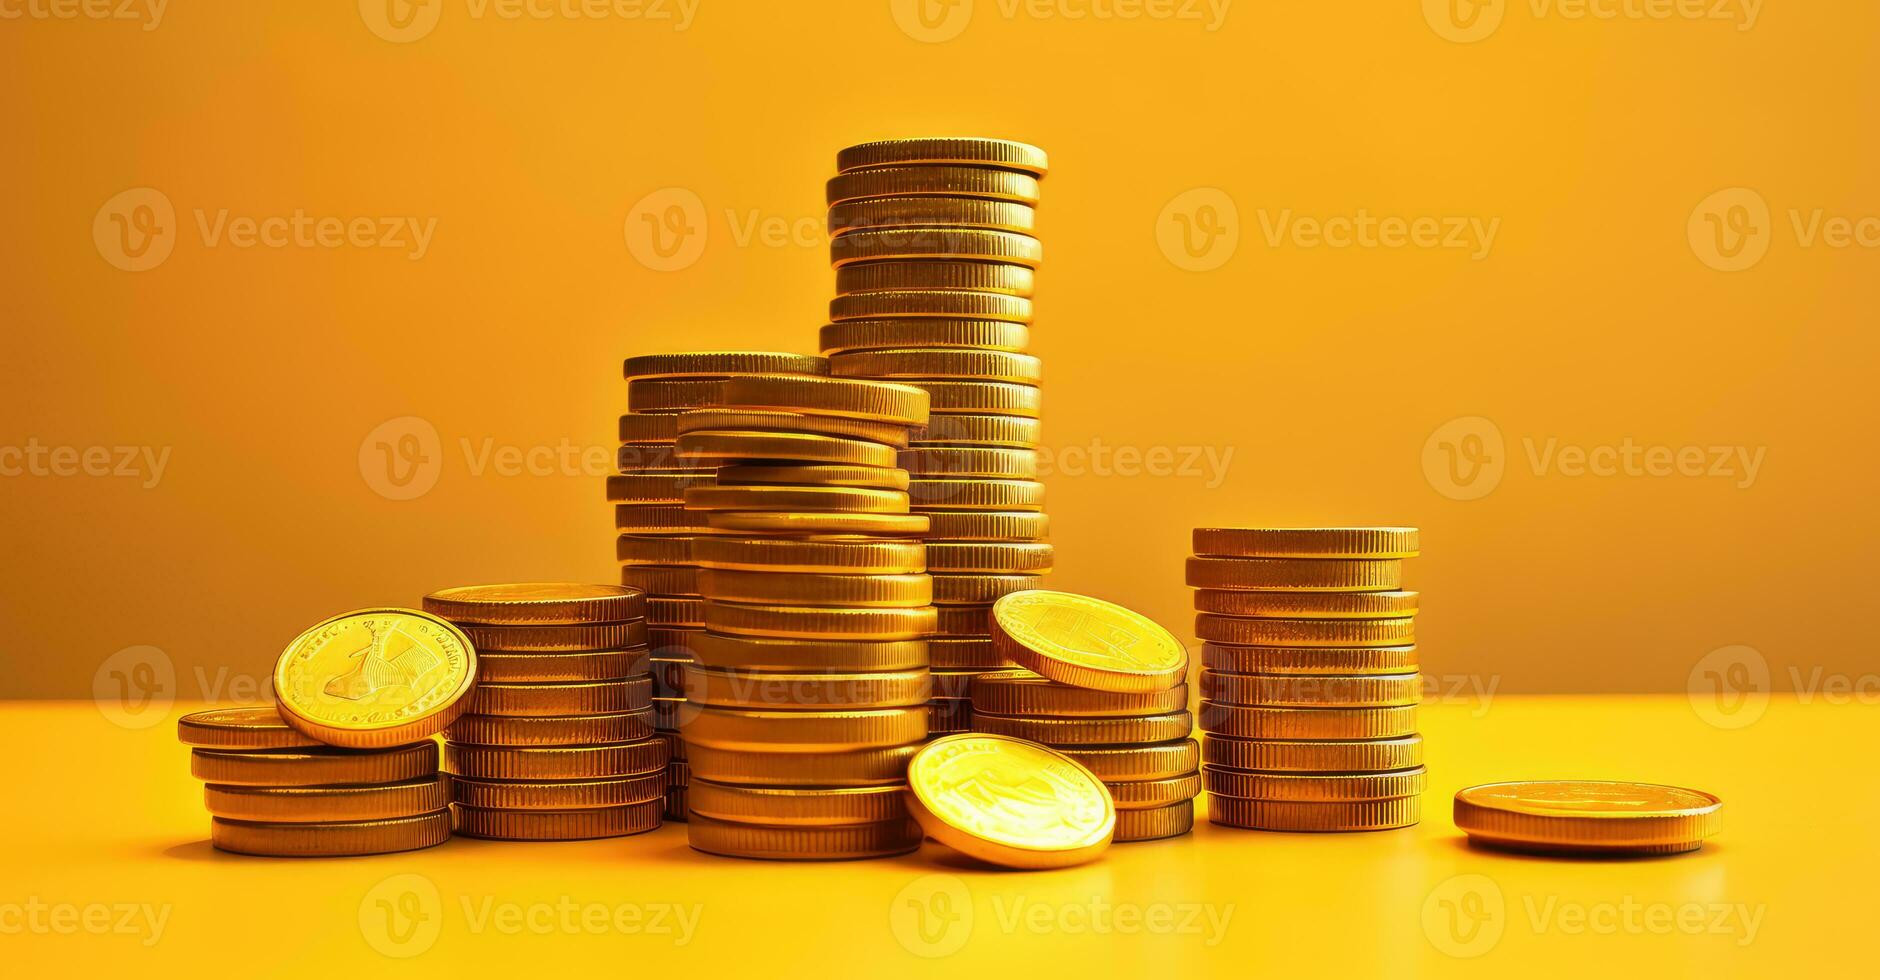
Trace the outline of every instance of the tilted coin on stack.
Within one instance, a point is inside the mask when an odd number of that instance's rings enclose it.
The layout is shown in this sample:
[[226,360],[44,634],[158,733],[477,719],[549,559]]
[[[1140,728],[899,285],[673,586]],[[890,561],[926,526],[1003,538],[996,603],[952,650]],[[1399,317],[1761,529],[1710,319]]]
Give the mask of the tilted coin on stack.
[[446,729],[445,764],[451,775],[454,832],[467,836],[508,840],[568,840],[623,836],[659,827],[668,780],[666,743],[654,736],[644,595],[630,587],[571,583],[530,583],[450,588],[425,596],[424,608],[463,629],[480,652],[479,681],[468,712]]
[[922,541],[927,518],[909,513],[908,474],[897,464],[911,429],[927,421],[927,395],[917,388],[871,381],[769,376],[728,381],[716,410],[689,412],[679,420],[678,455],[692,465],[717,467],[715,484],[686,491],[689,518],[715,532],[693,545],[704,601],[703,628],[692,640],[696,662],[679,665],[685,699],[678,727],[685,743],[690,844],[702,852],[750,858],[827,859],[890,855],[916,849],[922,838],[904,799],[907,760],[927,735],[930,681],[926,640],[936,619]]
[[1000,655],[1026,668],[984,673],[970,683],[975,732],[1023,739],[1049,746],[1093,773],[1106,787],[1116,810],[1114,840],[1119,843],[1167,838],[1187,833],[1193,826],[1193,800],[1201,791],[1200,754],[1188,705],[1186,650],[1172,634],[1142,615],[1103,600],[1061,592],[1037,590],[1007,594],[993,605],[993,646]]
[[930,516],[928,559],[939,616],[932,652],[934,674],[933,734],[971,730],[970,684],[976,675],[1005,666],[990,650],[991,604],[1005,593],[1036,587],[1053,563],[1038,474],[1040,361],[1028,352],[1035,270],[1041,253],[1034,220],[1040,182],[1048,168],[1045,152],[1026,143],[988,138],[936,137],[869,142],[841,150],[827,192],[836,292],[821,339],[835,375],[913,384],[930,392],[932,417],[901,455],[914,512]]
[[1426,778],[1415,713],[1422,693],[1413,627],[1418,595],[1401,590],[1403,559],[1418,554],[1418,531],[1412,527],[1256,528],[1196,528],[1186,581],[1195,591],[1196,632],[1204,644],[1200,687],[1204,769],[1210,820],[1219,825],[1278,831],[1355,831],[1399,828],[1418,823]]

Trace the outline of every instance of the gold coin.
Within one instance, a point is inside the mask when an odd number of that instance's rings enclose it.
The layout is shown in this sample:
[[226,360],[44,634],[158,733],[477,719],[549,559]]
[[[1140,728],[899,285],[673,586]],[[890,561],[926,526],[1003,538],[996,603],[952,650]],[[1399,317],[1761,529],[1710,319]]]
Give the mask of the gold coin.
[[990,637],[991,627],[991,603],[970,605],[953,605],[935,608],[937,615],[934,632],[936,636]]
[[1199,715],[1202,729],[1209,733],[1241,738],[1311,740],[1400,738],[1416,733],[1417,709],[1415,705],[1360,708],[1314,708],[1226,705],[1203,699],[1200,703]]
[[[829,319],[835,322],[903,318],[969,319],[1029,323],[1033,320],[1033,304],[1029,298],[1010,294],[953,290],[908,290],[848,294],[835,297],[829,303]],[[870,373],[852,369],[836,372],[841,376],[867,377]]]
[[799,540],[731,537],[701,539],[694,545],[694,561],[703,568],[779,572],[813,572],[837,574],[907,574],[924,572],[926,568],[924,545],[917,541],[883,541]]
[[1709,793],[1666,785],[1602,780],[1507,781],[1470,787],[1455,794],[1454,822],[1474,843],[1546,853],[1612,854],[1665,854],[1696,850],[1721,828],[1721,799]]
[[677,417],[674,441],[681,435],[693,432],[728,431],[751,431],[822,435],[880,443],[900,448],[905,447],[911,430],[905,422],[889,422],[790,412],[729,409],[709,409],[685,413]]
[[663,818],[665,822],[685,823],[688,819],[687,787],[683,786],[668,787]]
[[1426,786],[1426,771],[1420,767],[1396,772],[1370,773],[1266,773],[1210,766],[1204,768],[1207,792],[1214,795],[1250,799],[1286,800],[1304,802],[1361,802],[1420,795]]
[[766,605],[803,606],[822,605],[879,608],[913,608],[930,606],[932,596],[931,578],[925,574],[833,575],[809,573],[776,574],[765,572],[706,569],[700,575],[701,589],[718,601]]
[[[674,439],[658,442],[624,443],[618,448],[616,458],[617,470],[624,474],[656,474],[677,475],[710,473],[710,467],[701,467],[679,458],[675,450],[676,435]],[[677,418],[686,413],[666,417]],[[650,416],[627,416],[632,417],[654,417]]]
[[700,663],[713,669],[792,672],[853,672],[910,670],[926,666],[928,661],[928,642],[919,640],[889,641],[838,641],[732,636],[703,632],[693,644]]
[[911,446],[973,445],[1018,448],[1035,448],[1041,439],[1041,425],[1038,419],[1003,415],[948,414],[932,416],[927,426],[912,431]]
[[649,535],[696,535],[706,530],[699,520],[700,515],[688,513],[682,505],[658,504],[631,504],[619,503],[614,506],[616,530],[622,533]]
[[1417,672],[1418,660],[1415,646],[1360,648],[1280,648],[1227,646],[1206,642],[1202,649],[1203,668],[1217,671],[1252,674],[1371,675],[1411,674]]
[[876,168],[841,174],[828,180],[826,187],[826,204],[835,205],[847,201],[880,197],[945,195],[1010,201],[1035,206],[1039,199],[1039,181],[1035,176],[1005,170],[968,166],[910,166]]
[[684,378],[680,379],[636,378],[627,382],[629,414],[675,413],[722,405],[726,380],[717,378],[707,379]]
[[[931,348],[946,347],[973,348],[1021,352],[1029,346],[1029,328],[1023,323],[976,319],[910,319],[848,320],[822,326],[819,335],[820,344],[827,353],[897,347]],[[903,265],[977,266],[982,263],[958,263],[940,261],[932,263],[871,263],[847,266],[837,271],[838,281],[871,270]],[[1026,269],[1021,266],[994,266],[998,268]]]
[[635,678],[582,683],[480,683],[472,696],[472,713],[510,717],[537,717],[617,713],[649,707],[652,694],[650,677],[642,676]]
[[1022,868],[1065,867],[1093,860],[1110,844],[1117,818],[1110,792],[1089,770],[1060,753],[1019,739],[981,734],[944,736],[925,745],[909,763],[908,807],[928,835],[972,858],[1003,866]]
[[1004,656],[1045,677],[1075,686],[1122,693],[1144,693],[1173,688],[1186,677],[1187,659],[1185,648],[1173,635],[1148,618],[1114,603],[1064,592],[1036,590],[1003,596],[995,603],[993,642]]
[[1187,710],[1159,715],[1128,717],[1028,717],[997,715],[976,709],[973,714],[975,730],[982,733],[1004,735],[1052,746],[1114,746],[1165,742],[1188,738],[1193,732],[1193,718]]
[[479,651],[502,652],[571,652],[620,649],[644,645],[647,641],[646,625],[642,619],[624,622],[513,626],[465,624],[460,628]]
[[285,823],[244,821],[215,818],[211,820],[211,843],[216,849],[240,854],[283,857],[348,856],[400,852],[436,846],[449,839],[451,832],[450,814],[445,809],[423,815],[383,820],[323,823]]
[[1039,239],[1023,233],[971,228],[932,227],[916,228],[903,227],[844,233],[829,240],[832,264],[838,268],[852,263],[903,259],[964,259],[1017,264],[1036,267],[1042,260],[1042,245]]
[[636,804],[585,809],[496,809],[453,804],[454,832],[462,836],[500,840],[535,841],[588,840],[632,835],[658,829],[665,802],[662,798]]
[[903,349],[857,351],[833,355],[831,359],[839,375],[850,376],[936,380],[957,379],[1037,384],[1041,377],[1041,360],[1034,355],[1003,351],[951,348]]
[[663,627],[683,627],[687,626],[702,627],[704,602],[702,598],[670,596],[649,596],[647,600],[647,618],[649,625],[649,644],[653,641],[656,631]]
[[675,661],[654,661],[654,670],[649,673],[654,685],[653,694],[655,698],[668,699],[684,699],[684,670],[692,661],[673,660]]
[[257,705],[203,710],[183,716],[178,723],[178,737],[183,744],[201,748],[239,751],[315,747],[325,744],[303,734],[287,725],[274,705]]
[[789,377],[734,378],[726,383],[724,404],[729,407],[761,411],[775,411],[832,416],[908,425],[922,425],[927,421],[928,399],[923,391],[912,386],[855,379]]
[[668,779],[665,770],[648,774],[616,779],[561,781],[489,781],[457,777],[450,782],[453,802],[478,808],[553,810],[628,806],[663,799]]
[[788,536],[858,535],[877,537],[922,537],[931,525],[926,515],[898,513],[749,511],[720,511],[706,513],[707,524],[714,530],[747,534],[773,533]]
[[[873,292],[922,290],[992,292],[1029,297],[1034,290],[1035,270],[1017,264],[943,260],[905,260],[850,265],[836,271],[836,294],[841,295]],[[873,346],[924,346],[919,344],[892,343]]]
[[714,474],[636,474],[611,475],[606,478],[606,494],[608,502],[625,503],[683,503],[686,489],[695,486],[712,486],[717,482]]
[[893,447],[875,442],[820,435],[777,432],[713,430],[687,433],[679,437],[677,453],[685,459],[726,461],[770,460],[881,467],[895,467],[896,452]]
[[1002,382],[979,381],[924,380],[909,383],[926,391],[930,397],[930,412],[935,415],[956,414],[982,414],[1037,418],[1041,411],[1041,391],[1037,386]]
[[358,610],[324,620],[299,635],[280,656],[273,674],[273,691],[283,720],[304,734],[329,744],[350,748],[375,748],[408,744],[437,733],[464,711],[477,669],[475,649],[465,632],[443,619],[413,609],[379,608]]
[[930,570],[937,573],[971,573],[994,574],[1040,573],[1051,570],[1054,560],[1054,548],[1049,542],[928,542],[926,553]]
[[670,443],[677,439],[679,414],[635,414],[629,413],[619,416],[619,441],[623,443]]
[[711,351],[650,354],[625,358],[624,375],[628,380],[644,377],[679,377],[686,376],[718,378],[740,375],[800,374],[809,375],[828,375],[829,364],[823,357],[792,353],[735,351]]
[[446,743],[444,750],[445,768],[454,776],[493,780],[581,780],[622,777],[662,771],[668,760],[668,749],[665,741],[649,738],[641,741],[616,744],[569,746],[498,746]]
[[1165,807],[1194,799],[1202,791],[1202,773],[1195,771],[1159,779],[1106,782],[1118,811],[1154,809]]
[[689,666],[684,669],[684,695],[689,702],[726,707],[783,709],[869,709],[912,706],[926,703],[933,690],[927,669],[862,673],[782,673],[718,670]]
[[644,565],[673,565],[690,563],[692,536],[659,535],[618,535],[616,541],[616,559],[621,564]]
[[631,649],[567,653],[527,654],[489,653],[479,657],[479,684],[510,684],[590,682],[620,680],[646,672],[649,653],[645,647]]
[[837,752],[889,747],[921,741],[926,735],[927,710],[924,706],[861,710],[763,710],[701,706],[682,730],[689,746],[786,753]]
[[1192,831],[1194,820],[1194,804],[1192,800],[1185,800],[1167,806],[1144,809],[1119,810],[1114,842],[1118,844],[1159,840],[1183,835]]
[[452,588],[431,593],[423,599],[425,612],[459,624],[492,624],[528,626],[615,622],[639,619],[644,615],[644,597],[619,586],[576,583],[516,583]]
[[700,595],[696,581],[697,568],[689,566],[678,566],[631,565],[620,567],[621,584],[641,590],[649,595],[691,596]]
[[1196,555],[1284,558],[1388,559],[1414,557],[1419,552],[1418,529],[1405,527],[1289,528],[1216,528],[1194,528],[1193,545]]
[[932,668],[954,670],[969,669],[990,670],[1015,668],[1016,664],[1000,654],[990,639],[976,638],[933,637],[926,641],[929,660]]
[[929,702],[930,719],[929,726],[929,739],[973,732],[971,702],[965,699],[936,698]]
[[749,487],[783,485],[874,489],[906,492],[909,482],[908,474],[900,469],[859,466],[825,465],[734,465],[721,468],[718,472],[718,484],[727,487]]
[[1038,474],[1038,452],[1032,449],[984,447],[918,447],[900,451],[899,466],[911,475],[926,479],[946,478],[1035,479]]
[[[690,661],[695,659],[692,650],[704,633],[701,627],[668,627],[649,630],[649,643],[655,665],[664,660],[675,660]],[[701,597],[701,616],[703,599]]]
[[1273,591],[1392,591],[1400,588],[1402,580],[1402,559],[1304,559],[1236,558],[1195,556],[1187,559],[1186,582],[1191,587],[1209,589],[1247,589]]
[[971,683],[973,679],[991,671],[976,669],[966,670],[931,671],[933,699],[938,700],[969,700]]
[[1420,674],[1330,676],[1326,675],[1262,675],[1230,673],[1204,669],[1200,676],[1200,694],[1203,699],[1226,705],[1253,705],[1287,707],[1381,707],[1415,705],[1421,700],[1422,680]]
[[1201,753],[1199,744],[1191,737],[1157,744],[1123,747],[1085,747],[1058,749],[1062,753],[1083,765],[1108,785],[1131,781],[1168,779],[1196,771],[1200,765]]
[[898,785],[865,787],[799,788],[741,786],[700,779],[690,784],[688,800],[691,812],[714,820],[771,826],[840,826],[909,820],[904,790]]
[[1031,480],[952,479],[916,479],[909,482],[911,506],[936,510],[1041,511],[1043,506],[1044,485]]
[[1237,738],[1212,735],[1204,742],[1203,759],[1209,765],[1233,769],[1281,772],[1371,772],[1409,769],[1423,765],[1423,743],[1420,735],[1370,740],[1321,740],[1317,741]]
[[990,603],[1007,594],[1036,589],[1042,581],[1042,575],[952,574],[931,575],[935,605],[953,605]]
[[1412,591],[1347,593],[1295,592],[1275,592],[1197,589],[1193,595],[1196,612],[1237,617],[1322,620],[1331,619],[1363,620],[1404,618],[1416,616],[1419,593]]
[[940,541],[1031,541],[1043,538],[1048,530],[1048,518],[1041,512],[979,512],[969,511],[941,512],[937,511],[924,514],[930,522],[926,538],[929,542]]
[[828,486],[713,486],[692,488],[686,492],[686,506],[692,510],[715,511],[826,511],[892,513],[908,513],[909,497],[904,491]]
[[1217,825],[1246,829],[1305,832],[1351,832],[1396,829],[1414,825],[1420,821],[1421,798],[1416,796],[1361,802],[1312,802],[1248,799],[1209,794],[1209,820]]
[[688,786],[690,782],[690,771],[689,764],[682,760],[675,760],[669,764],[667,771],[667,786]]
[[971,694],[976,711],[999,715],[1067,717],[1136,716],[1160,715],[1187,710],[1188,690],[1184,683],[1166,690],[1138,693],[1122,693],[1078,687],[1055,682],[1026,670],[981,674],[974,683]]
[[1414,644],[1414,618],[1351,620],[1271,619],[1236,618],[1202,613],[1196,617],[1195,635],[1202,640],[1234,645],[1280,647],[1384,647]]
[[383,784],[405,782],[435,774],[438,770],[438,751],[434,742],[424,741],[396,748],[367,751],[351,751],[320,748],[233,751],[199,748],[191,751],[191,775],[206,783],[231,785],[276,787]]
[[654,722],[656,730],[663,732],[677,732],[685,720],[686,703],[682,697],[666,698],[656,697],[653,702]]
[[688,821],[688,842],[695,851],[722,856],[772,860],[844,860],[898,855],[918,850],[922,839],[921,828],[908,819],[838,826],[767,826],[718,820],[693,812]]
[[931,166],[956,165],[1018,171],[1041,178],[1048,170],[1048,160],[1044,151],[1036,146],[1009,140],[975,137],[924,137],[876,141],[854,145],[837,152],[837,168],[839,172],[886,167],[918,165]]
[[833,236],[853,231],[901,227],[932,227],[939,226],[985,228],[1030,233],[1035,229],[1036,213],[1032,206],[1008,201],[994,201],[977,198],[936,196],[908,196],[851,200],[829,207],[826,230]]
[[446,779],[434,774],[414,781],[372,786],[305,787],[257,787],[209,784],[204,787],[205,807],[212,816],[225,819],[280,823],[329,823],[385,820],[419,816],[445,809],[449,801]]
[[724,749],[703,745],[688,745],[688,762],[694,779],[744,785],[828,787],[905,785],[908,763],[919,746],[908,744],[886,748],[809,753]]
[[446,738],[454,744],[531,747],[598,745],[642,741],[654,733],[652,708],[648,708],[605,714],[569,716],[510,717],[470,714],[461,717],[446,731]]

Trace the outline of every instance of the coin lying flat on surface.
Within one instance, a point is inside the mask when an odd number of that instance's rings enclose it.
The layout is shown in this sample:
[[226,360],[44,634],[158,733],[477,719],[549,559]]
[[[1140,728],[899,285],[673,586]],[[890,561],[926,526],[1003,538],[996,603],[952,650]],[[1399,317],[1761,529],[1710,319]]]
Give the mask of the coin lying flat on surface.
[[209,709],[186,715],[177,721],[179,738],[184,744],[199,748],[235,751],[300,748],[324,745],[287,725],[274,705],[260,705]]
[[1474,843],[1542,853],[1634,855],[1672,854],[1695,850],[1720,829],[1721,800],[1710,793],[1664,785],[1618,781],[1561,780],[1492,783],[1462,789],[1454,799],[1454,821]]
[[437,616],[411,609],[375,608],[351,612],[325,620],[302,633],[282,654],[274,670],[273,687],[283,720],[304,734],[329,744],[349,748],[377,748],[411,743],[438,733],[466,709],[476,673],[475,648],[462,630]]
[[1085,767],[1062,754],[1034,743],[996,735],[962,734],[935,739],[915,754],[908,767],[909,808],[928,835],[967,855],[994,864],[1022,868],[1066,867],[1092,860],[1109,847],[1118,817],[1108,789]]
[[618,586],[577,583],[509,583],[442,589],[424,597],[424,611],[457,623],[517,625],[543,625],[617,622],[643,618],[644,598],[631,589]]

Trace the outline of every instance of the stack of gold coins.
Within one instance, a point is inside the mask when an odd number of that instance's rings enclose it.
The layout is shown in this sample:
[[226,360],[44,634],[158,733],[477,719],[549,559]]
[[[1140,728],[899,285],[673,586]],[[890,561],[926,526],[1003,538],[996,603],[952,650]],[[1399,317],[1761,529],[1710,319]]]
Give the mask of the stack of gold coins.
[[774,374],[828,375],[828,362],[824,358],[788,353],[748,351],[702,351],[646,354],[626,358],[623,368],[627,381],[629,413],[620,417],[619,474],[608,478],[607,494],[615,509],[616,549],[622,584],[645,592],[654,688],[654,723],[671,750],[667,819],[685,819],[684,790],[688,773],[676,728],[681,694],[680,666],[693,660],[690,642],[703,626],[703,606],[690,557],[692,542],[707,529],[693,525],[682,507],[686,487],[713,485],[715,468],[679,459],[674,454],[680,414],[716,405],[723,380],[733,377]]
[[1201,792],[1200,748],[1192,737],[1193,719],[1188,709],[1187,653],[1173,635],[1145,617],[1112,603],[1067,593],[1038,590],[1010,594],[998,600],[993,609],[993,642],[999,653],[1029,669],[984,673],[971,682],[972,720],[976,732],[1020,738],[1048,746],[1086,767],[1107,787],[1116,807],[1115,842],[1168,839],[1191,831],[1194,818],[1193,799]]
[[1418,531],[1412,527],[1344,528],[1197,528],[1186,583],[1195,588],[1196,632],[1204,642],[1200,686],[1205,778],[1211,822],[1226,826],[1279,831],[1356,831],[1398,828],[1417,824],[1426,777],[1416,715],[1421,689],[1413,627],[1418,594],[1401,590],[1403,559],[1418,554]]
[[437,743],[431,739],[380,749],[355,750],[333,747],[289,727],[273,705],[212,709],[187,715],[178,721],[179,740],[192,747],[191,772],[206,783],[204,797],[211,820],[211,843],[220,850],[264,856],[335,856],[386,853],[434,846],[450,838],[447,782],[439,773]]
[[1053,563],[1038,475],[1040,363],[1028,348],[1034,276],[1042,252],[1034,221],[1047,155],[1035,146],[1000,139],[943,137],[888,140],[852,146],[837,153],[838,174],[826,185],[836,292],[820,339],[836,376],[905,382],[929,391],[933,417],[900,456],[911,477],[913,510],[931,516],[928,557],[940,619],[930,650],[934,671],[933,734],[971,730],[970,682],[976,674],[1007,666],[991,652],[990,604],[1003,594],[1034,587]]
[[698,663],[685,665],[681,731],[686,744],[690,843],[701,852],[753,858],[832,859],[898,854],[918,847],[921,835],[903,800],[907,761],[926,736],[930,687],[926,643],[936,621],[921,540],[927,519],[909,513],[908,474],[897,466],[897,452],[927,416],[927,395],[917,388],[869,381],[774,376],[731,379],[724,387],[719,410],[691,412],[680,419],[679,456],[695,465],[717,465],[715,485],[686,491],[691,519],[719,533],[695,541],[693,555],[705,599],[704,630],[693,643]]
[[468,836],[508,840],[567,840],[622,836],[659,827],[666,788],[667,746],[653,731],[644,596],[625,586],[546,583],[451,588],[427,595],[423,608],[461,628],[478,650],[478,683],[468,711],[445,730],[445,764],[451,775],[455,832]]

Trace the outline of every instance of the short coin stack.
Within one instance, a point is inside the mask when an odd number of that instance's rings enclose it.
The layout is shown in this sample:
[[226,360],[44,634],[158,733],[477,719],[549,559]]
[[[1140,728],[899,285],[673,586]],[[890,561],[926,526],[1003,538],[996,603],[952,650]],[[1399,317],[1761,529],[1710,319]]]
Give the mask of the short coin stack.
[[622,586],[544,583],[464,587],[442,590],[424,598],[425,610],[457,626],[478,649],[478,682],[468,712],[446,728],[445,762],[451,775],[455,832],[467,836],[508,840],[569,840],[622,836],[659,827],[667,781],[667,745],[653,734],[644,596]]
[[179,719],[179,740],[192,747],[191,772],[205,782],[204,802],[212,817],[211,840],[216,849],[268,856],[328,856],[377,854],[434,846],[450,838],[447,782],[439,773],[437,743],[431,739],[382,749],[350,750],[329,746],[289,728],[273,705],[209,709]]
[[838,175],[826,184],[836,292],[821,339],[835,375],[909,383],[929,391],[933,416],[900,457],[912,478],[913,510],[931,516],[928,556],[940,618],[930,650],[934,669],[933,734],[971,730],[970,681],[978,673],[1009,666],[991,652],[990,604],[1003,594],[1034,587],[1053,562],[1038,478],[1040,359],[1028,353],[1035,269],[1042,255],[1034,218],[1047,156],[1037,147],[1009,140],[944,137],[878,141],[850,147],[837,153]]
[[1415,528],[1197,528],[1186,583],[1196,589],[1196,633],[1204,641],[1200,715],[1205,733],[1204,770],[1211,822],[1225,826],[1278,831],[1357,831],[1390,829],[1417,824],[1426,777],[1416,715],[1421,689],[1413,630],[1418,594],[1401,590],[1403,559],[1419,553]]
[[830,369],[823,358],[787,353],[747,351],[703,351],[638,355],[625,359],[629,413],[620,417],[618,474],[607,479],[607,495],[615,510],[616,550],[622,584],[645,592],[654,685],[654,723],[672,750],[666,819],[685,819],[684,790],[688,777],[683,744],[676,732],[682,682],[678,674],[683,664],[692,661],[691,640],[703,627],[703,607],[690,558],[691,542],[705,530],[692,524],[682,508],[685,488],[714,484],[714,469],[677,458],[674,453],[681,413],[716,405],[723,379],[735,376],[773,374],[827,375]]
[[921,836],[904,800],[907,761],[926,737],[930,682],[925,639],[936,621],[920,535],[927,519],[909,513],[906,472],[895,464],[910,430],[926,420],[928,396],[917,388],[867,381],[798,377],[749,377],[726,382],[719,410],[689,413],[680,420],[679,455],[695,465],[718,465],[716,485],[688,489],[685,506],[716,534],[696,540],[692,555],[705,599],[704,630],[694,641],[698,664],[684,666],[685,698],[681,726],[689,764],[689,842],[703,852],[751,858],[828,859],[900,854],[918,847]]
[[1186,652],[1175,636],[1146,618],[1112,603],[1073,594],[1038,590],[1011,594],[998,600],[993,609],[993,641],[1000,653],[1030,669],[983,674],[972,681],[973,724],[976,732],[1020,738],[1049,746],[1085,767],[1106,785],[1116,807],[1115,842],[1158,840],[1187,833],[1193,827],[1193,800],[1201,791],[1200,750],[1192,736],[1193,718],[1187,709]]

